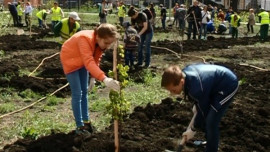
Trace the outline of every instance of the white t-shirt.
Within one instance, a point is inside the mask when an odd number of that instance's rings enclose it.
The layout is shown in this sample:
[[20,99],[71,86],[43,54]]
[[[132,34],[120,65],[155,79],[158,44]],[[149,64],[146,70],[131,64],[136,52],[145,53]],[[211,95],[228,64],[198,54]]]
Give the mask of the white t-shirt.
[[207,18],[206,20],[207,16],[210,20],[210,14],[207,10],[207,12],[201,11],[202,17],[202,22],[203,24],[207,24]]

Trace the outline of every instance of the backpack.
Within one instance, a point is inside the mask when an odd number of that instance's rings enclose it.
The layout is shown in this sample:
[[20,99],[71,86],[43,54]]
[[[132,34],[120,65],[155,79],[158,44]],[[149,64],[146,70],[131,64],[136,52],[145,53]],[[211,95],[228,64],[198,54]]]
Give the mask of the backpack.
[[147,15],[147,19],[150,20],[151,20],[153,16],[151,12],[148,8],[145,8],[142,12],[146,14]]

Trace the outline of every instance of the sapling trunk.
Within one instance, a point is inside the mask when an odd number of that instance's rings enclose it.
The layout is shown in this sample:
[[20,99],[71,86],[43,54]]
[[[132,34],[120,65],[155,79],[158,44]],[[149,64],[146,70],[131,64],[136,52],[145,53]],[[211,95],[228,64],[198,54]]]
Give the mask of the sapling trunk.
[[[118,43],[118,39],[115,43],[113,53],[113,67],[114,79],[118,80],[117,79],[117,55]],[[115,152],[119,152],[119,139],[118,135],[119,137],[118,128],[119,124],[119,120],[114,120],[114,132],[115,148]]]

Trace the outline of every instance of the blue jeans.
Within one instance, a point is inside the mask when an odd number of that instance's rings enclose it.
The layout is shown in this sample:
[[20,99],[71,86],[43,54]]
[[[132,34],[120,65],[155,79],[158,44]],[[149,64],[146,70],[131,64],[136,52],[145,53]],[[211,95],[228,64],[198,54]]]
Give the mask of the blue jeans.
[[[194,126],[197,127],[198,127],[204,131],[207,142],[206,148],[205,152],[216,152],[218,151],[219,139],[220,138],[219,125],[221,121],[221,120],[228,108],[230,104],[233,100],[233,98],[232,98],[226,102],[219,110],[217,113],[213,108],[210,108],[208,113],[206,114],[206,118],[201,117],[199,118],[196,117]],[[200,112],[199,110],[196,111]],[[201,114],[200,116],[202,116]]]
[[138,65],[142,65],[144,58],[143,54],[144,44],[145,42],[145,50],[146,48],[145,57],[145,66],[149,66],[151,61],[150,56],[151,58],[151,41],[153,37],[153,31],[150,32],[145,34],[142,34],[141,37],[141,43],[139,44],[138,57]]
[[72,106],[73,114],[75,118],[76,126],[79,127],[84,126],[83,121],[87,121],[89,120],[88,107],[88,102],[87,98],[88,94],[88,87],[89,73],[84,67],[82,68],[66,75],[66,76],[69,83],[72,95],[72,102],[71,100]]
[[43,21],[42,20],[38,18],[39,26],[39,27],[43,27]]
[[133,66],[134,64],[134,59],[133,52],[134,54],[134,49],[125,49],[125,65],[129,66]]
[[199,39],[201,39],[202,34],[202,30],[203,32],[204,40],[206,38],[207,30],[207,24],[206,23],[202,23],[201,26],[200,30],[200,34]]

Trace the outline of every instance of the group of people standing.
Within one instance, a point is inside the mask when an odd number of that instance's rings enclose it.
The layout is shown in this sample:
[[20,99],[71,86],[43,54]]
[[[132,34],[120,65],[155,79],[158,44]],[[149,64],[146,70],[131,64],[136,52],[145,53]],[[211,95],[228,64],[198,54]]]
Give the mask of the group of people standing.
[[25,23],[27,27],[28,27],[31,21],[30,17],[31,17],[33,9],[30,3],[30,2],[25,3],[25,6],[22,6],[21,2],[15,3],[17,4],[9,2],[8,3],[8,8],[12,17],[14,25],[14,27],[21,27],[23,26],[22,19],[24,13],[25,17]]
[[[185,5],[176,3],[173,9],[174,20],[172,26],[174,23],[178,24],[180,31],[185,30],[185,23],[188,22],[188,30],[187,34],[188,40],[192,38],[191,37],[193,32],[193,39],[206,39],[207,33],[211,33],[224,34],[229,28],[229,34],[231,34],[233,38],[238,38],[238,30],[241,21],[241,17],[237,13],[233,11],[231,6],[225,14],[222,9],[218,9],[216,6],[212,7],[211,5],[200,7],[198,1],[194,1],[192,6],[187,9],[186,10]],[[259,15],[258,13],[259,19],[260,24],[261,22],[260,39],[262,40],[266,39],[268,31],[266,31],[267,27],[269,24],[269,14],[265,10],[261,9]],[[255,18],[254,9],[250,7],[249,11],[247,28],[247,32],[255,33],[253,27],[256,23]],[[166,27],[162,24],[163,30]],[[265,18],[262,20],[259,18]]]

